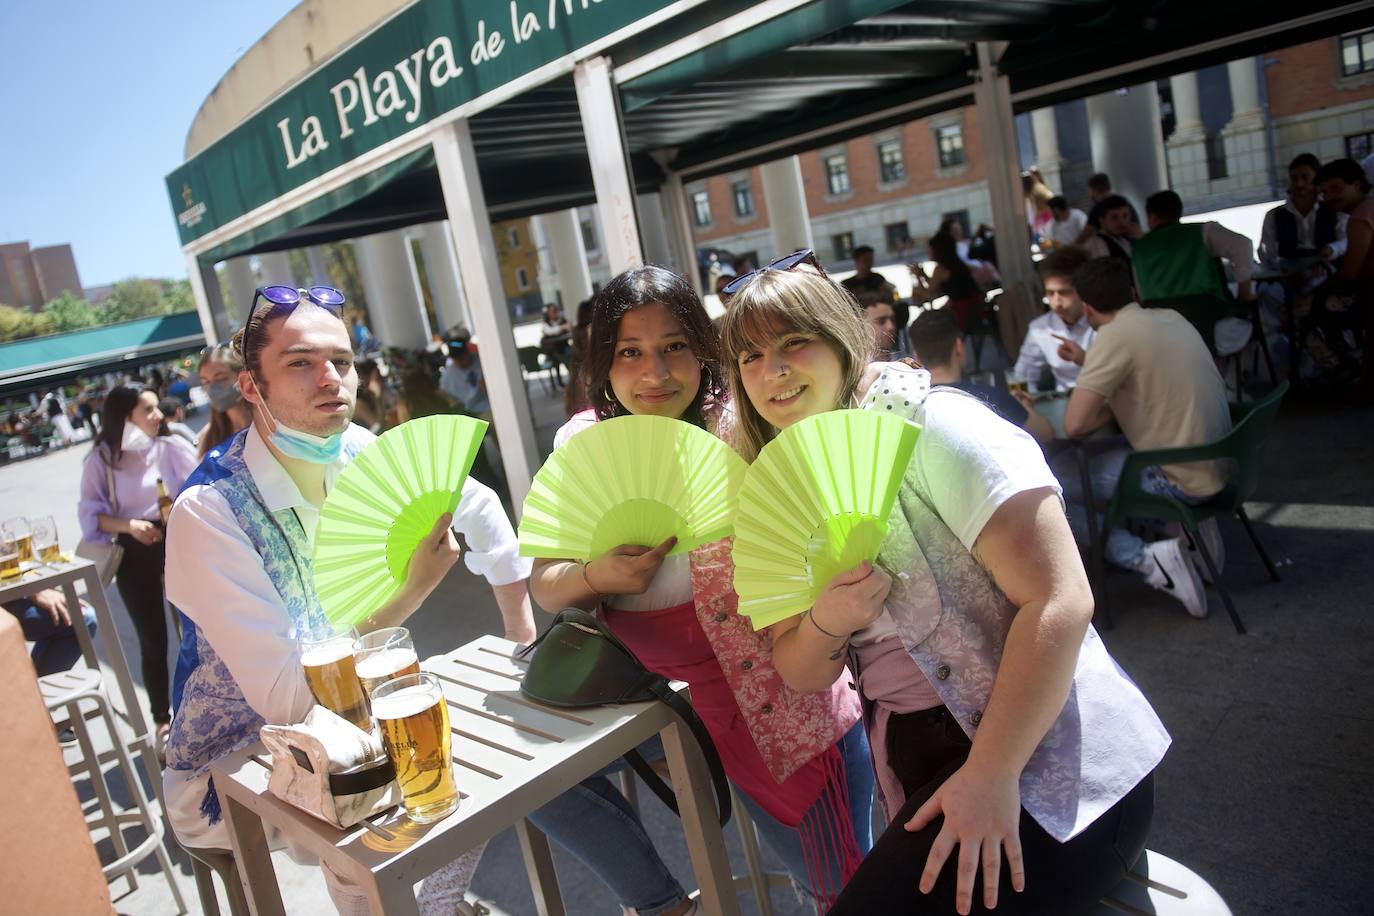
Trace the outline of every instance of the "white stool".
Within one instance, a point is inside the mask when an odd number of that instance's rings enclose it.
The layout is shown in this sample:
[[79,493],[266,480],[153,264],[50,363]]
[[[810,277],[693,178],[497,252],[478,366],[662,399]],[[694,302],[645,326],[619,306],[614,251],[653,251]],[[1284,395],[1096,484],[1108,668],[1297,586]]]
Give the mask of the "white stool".
[[1150,916],[1231,916],[1231,911],[1218,893],[1199,876],[1183,865],[1161,854],[1146,849],[1122,882],[1104,899],[1092,916],[1112,916],[1122,913]]
[[[154,816],[148,799],[125,744],[117,728],[115,715],[102,687],[99,671],[82,668],[40,677],[38,681],[40,691],[57,727],[71,726],[81,749],[81,759],[68,767],[71,775],[88,774],[101,813],[96,817],[87,817],[88,828],[107,830],[116,854],[115,860],[102,867],[108,882],[122,875],[127,876],[131,891],[137,888],[136,866],[150,855],[155,855],[168,883],[179,914],[187,912],[164,840],[162,818]],[[116,810],[105,779],[105,762],[113,760],[120,768],[133,805],[133,810]],[[113,749],[102,755],[96,751],[86,722],[93,718],[103,719]],[[139,824],[148,836],[131,849],[123,836],[125,825]],[[93,708],[84,711],[83,704],[91,704]],[[151,772],[150,778],[159,778],[160,774]]]

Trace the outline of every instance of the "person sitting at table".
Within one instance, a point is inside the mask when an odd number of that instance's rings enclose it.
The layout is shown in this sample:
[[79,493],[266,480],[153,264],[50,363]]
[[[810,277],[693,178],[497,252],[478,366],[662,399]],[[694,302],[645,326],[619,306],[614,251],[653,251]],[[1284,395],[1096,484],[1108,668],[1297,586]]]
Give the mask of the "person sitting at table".
[[[1325,202],[1347,215],[1347,249],[1339,269],[1312,293],[1311,312],[1305,323],[1302,338],[1324,371],[1347,381],[1362,371],[1366,387],[1374,382],[1371,344],[1368,336],[1369,310],[1374,301],[1374,200],[1370,196],[1370,184],[1360,164],[1351,159],[1337,159],[1323,166],[1317,177]],[[1352,353],[1345,334],[1366,328],[1363,350],[1363,367],[1351,365]]]
[[1282,260],[1316,257],[1331,263],[1343,256],[1346,246],[1346,224],[1349,216],[1320,199],[1316,179],[1322,164],[1314,154],[1302,153],[1295,157],[1288,166],[1289,181],[1287,198],[1283,204],[1268,211],[1264,219],[1258,257],[1262,263],[1275,263]]
[[[32,643],[31,658],[38,677],[69,670],[81,656],[81,650],[63,591],[59,589],[43,589],[27,597],[3,603],[3,608],[19,622],[25,641]],[[97,622],[93,610],[86,602],[81,601],[82,621],[93,638],[96,632]]]
[[[1069,438],[1082,438],[1116,421],[1124,437],[1092,442],[1090,465],[1094,502],[1104,503],[1112,497],[1128,452],[1212,443],[1230,432],[1231,424],[1224,382],[1197,329],[1172,309],[1143,309],[1134,299],[1129,265],[1118,258],[1090,260],[1074,274],[1074,283],[1096,337],[1082,358],[1082,370],[1066,407],[1063,429]],[[1106,559],[1119,567],[1140,573],[1150,586],[1180,601],[1193,617],[1205,617],[1208,609],[1200,573],[1190,558],[1186,535],[1148,542],[1125,528],[1113,528],[1107,532]],[[1147,490],[1196,506],[1216,494],[1225,484],[1224,470],[1216,461],[1150,467],[1141,480]],[[1055,465],[1077,538],[1087,540],[1087,505],[1074,455],[1064,455]],[[1203,524],[1202,535],[1220,572],[1222,558],[1220,537],[1214,521]]]
[[[1142,302],[1205,297],[1221,301],[1231,298],[1216,260],[1223,259],[1231,265],[1237,284],[1235,299],[1245,303],[1254,299],[1250,276],[1253,269],[1253,245],[1250,239],[1213,221],[1182,224],[1183,203],[1179,195],[1170,189],[1152,194],[1145,203],[1149,232],[1135,243],[1131,255],[1136,287]],[[1223,356],[1238,352],[1249,342],[1254,327],[1248,319],[1230,317],[1217,320],[1214,332],[1217,354]]]
[[1002,418],[1030,433],[1039,442],[1046,443],[1054,439],[1054,431],[1048,420],[1034,410],[1034,403],[1024,389],[1013,393],[1001,388],[963,381],[962,368],[966,362],[963,340],[953,314],[944,309],[922,311],[909,329],[916,360],[930,373],[932,385],[952,387],[969,393],[988,404]]
[[[1089,177],[1086,183],[1092,205],[1087,215],[1087,222],[1074,243],[1081,246],[1086,245],[1089,239],[1102,228],[1102,221],[1109,200],[1115,197],[1126,198],[1113,194],[1110,177],[1104,173],[1095,173]],[[1126,205],[1129,211],[1129,223],[1135,227],[1135,235],[1139,233],[1140,220],[1135,208],[1128,201]]]
[[1070,206],[1066,198],[1061,195],[1057,195],[1049,199],[1048,205],[1053,217],[1044,234],[1050,243],[1055,246],[1073,245],[1080,234],[1087,225],[1087,215],[1082,211]]
[[[310,573],[311,547],[324,497],[346,464],[376,437],[350,422],[356,394],[353,347],[336,305],[323,306],[304,298],[298,307],[261,303],[234,339],[245,367],[238,380],[242,396],[253,408],[253,424],[235,435],[219,455],[203,461],[174,505],[168,528],[167,597],[196,624],[198,652],[172,723],[163,778],[169,820],[183,846],[226,849],[230,843],[209,770],[215,760],[257,741],[260,725],[301,722],[315,703],[302,668],[296,635],[324,622]],[[532,640],[535,629],[526,590],[529,561],[519,557],[514,534],[494,493],[468,478],[455,515],[443,515],[415,552],[404,589],[359,626],[362,631],[403,623],[446,575],[460,554],[450,524],[468,540],[467,566],[490,582],[511,639]],[[430,876],[420,894],[423,913],[453,912],[480,855],[480,849]],[[357,887],[325,870],[326,883],[341,913],[366,912],[366,901]]]
[[1053,375],[1055,390],[1063,392],[1072,389],[1080,370],[1081,357],[1076,354],[1090,347],[1094,333],[1084,314],[1082,303],[1073,284],[1073,274],[1090,259],[1084,248],[1069,246],[1056,249],[1039,262],[1038,269],[1050,310],[1029,322],[1026,334],[1010,377],[1035,388],[1048,368]]
[[895,308],[890,302],[875,300],[866,305],[860,305],[865,320],[873,329],[875,337],[875,350],[877,360],[886,360],[893,359],[901,355],[898,340],[899,327],[895,315]]
[[[1059,499],[1059,488],[1035,443],[976,399],[948,388],[929,388],[925,373],[888,365],[893,388],[871,392],[874,411],[913,419],[922,425],[875,563],[864,562],[830,579],[810,609],[769,627],[774,667],[792,690],[821,692],[849,666],[860,698],[888,826],[838,899],[829,916],[968,913],[977,901],[993,913],[1074,916],[1092,911],[1144,848],[1153,809],[1153,774],[1170,740],[1145,697],[1112,661],[1091,624],[1093,597]],[[860,403],[861,375],[871,340],[839,287],[810,265],[762,271],[736,293],[722,323],[722,350],[738,421],[737,449],[750,461],[783,430],[812,416]]]
[[946,307],[953,309],[961,329],[966,330],[976,307],[984,301],[984,294],[967,263],[959,257],[954,238],[937,233],[928,240],[929,257],[936,265],[928,277],[920,264],[908,265],[914,282],[913,300],[927,302],[942,297],[947,297]]
[[890,303],[896,298],[896,287],[881,274],[873,270],[875,252],[872,246],[862,245],[853,249],[852,255],[855,267],[855,273],[841,284],[863,308],[880,301]]
[[572,328],[556,303],[547,303],[544,308],[541,326],[541,348],[555,367],[555,380],[562,385],[562,367],[567,358],[567,353],[570,347]]
[[1133,244],[1140,236],[1140,228],[1134,217],[1134,210],[1126,198],[1118,195],[1111,195],[1100,201],[1094,208],[1094,214],[1100,214],[1095,230],[1085,242],[1081,242],[1092,258],[1112,257],[1130,262]]

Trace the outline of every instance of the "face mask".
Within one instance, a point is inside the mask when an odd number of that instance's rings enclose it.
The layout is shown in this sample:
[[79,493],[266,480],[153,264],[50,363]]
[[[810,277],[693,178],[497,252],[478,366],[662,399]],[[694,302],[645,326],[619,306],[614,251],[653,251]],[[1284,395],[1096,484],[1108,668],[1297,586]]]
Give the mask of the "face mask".
[[321,437],[295,430],[285,426],[276,420],[264,404],[258,404],[264,414],[274,426],[274,431],[269,435],[269,440],[284,456],[314,464],[328,465],[337,461],[342,454],[342,431],[327,437]]
[[148,450],[153,443],[150,437],[130,420],[126,419],[122,435],[121,450],[126,451],[139,452]]
[[226,412],[242,400],[237,383],[227,381],[213,382],[205,388],[206,394],[213,409],[222,412]]

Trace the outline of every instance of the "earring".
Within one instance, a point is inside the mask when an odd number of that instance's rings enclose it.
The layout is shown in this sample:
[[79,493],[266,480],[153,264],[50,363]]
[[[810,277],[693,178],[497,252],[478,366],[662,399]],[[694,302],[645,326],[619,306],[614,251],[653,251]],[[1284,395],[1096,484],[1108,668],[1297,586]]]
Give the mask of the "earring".
[[603,388],[603,393],[606,401],[611,403],[616,402],[617,399],[610,387],[609,382],[606,382]]

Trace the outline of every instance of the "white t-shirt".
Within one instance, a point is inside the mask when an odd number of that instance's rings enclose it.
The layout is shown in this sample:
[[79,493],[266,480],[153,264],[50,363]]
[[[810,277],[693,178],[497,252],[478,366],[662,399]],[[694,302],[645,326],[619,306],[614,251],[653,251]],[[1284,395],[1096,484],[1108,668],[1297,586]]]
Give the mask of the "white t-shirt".
[[[1039,444],[1023,429],[1008,422],[980,400],[951,388],[934,388],[910,417],[923,426],[910,463],[939,516],[970,552],[989,519],[1004,502],[1019,493],[1048,487],[1062,498],[1062,488],[1046,462]],[[895,625],[885,609],[879,620],[855,634],[854,644],[863,645],[896,635]],[[886,371],[925,371],[890,367]],[[881,388],[882,376],[874,387]]]

